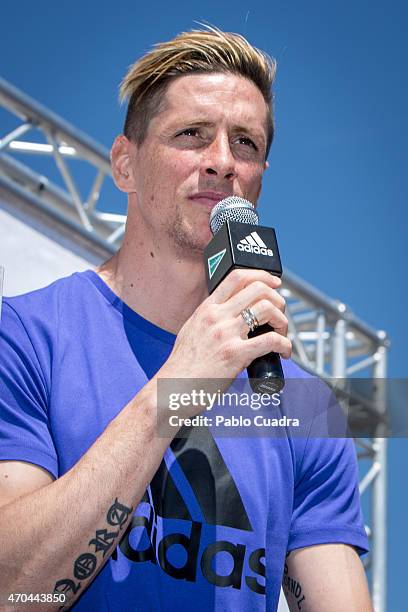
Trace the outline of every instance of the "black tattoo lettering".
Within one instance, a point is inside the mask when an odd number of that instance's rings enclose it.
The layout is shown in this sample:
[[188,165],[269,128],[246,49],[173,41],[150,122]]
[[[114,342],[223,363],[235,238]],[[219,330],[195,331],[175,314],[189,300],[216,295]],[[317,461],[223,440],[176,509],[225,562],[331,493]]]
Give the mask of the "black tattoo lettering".
[[65,594],[68,598],[72,594],[76,594],[80,587],[82,583],[77,583],[77,584],[73,581],[69,579],[64,579],[56,582],[54,589],[54,593],[59,594]]
[[[103,558],[112,546],[116,537],[118,536],[134,507],[128,507],[120,503],[116,497],[114,502],[109,509],[107,515],[106,520],[110,525],[119,527],[118,531],[109,531],[106,529],[98,529],[95,534],[95,537],[90,540],[88,546],[94,545],[96,553],[103,551]],[[91,553],[83,553],[74,561],[73,574],[77,580],[85,580],[91,577],[96,570],[97,562],[97,557]],[[81,582],[74,582],[72,579],[67,578],[56,581],[54,588],[54,592],[60,594],[66,594],[67,600],[64,605],[58,609],[63,610],[71,605],[70,601],[76,594],[81,587]]]
[[83,580],[89,578],[95,570],[97,562],[96,556],[90,553],[82,553],[76,560],[74,564],[74,568],[73,572],[75,577],[79,580]]
[[123,504],[120,503],[116,497],[114,504],[109,508],[107,516],[107,520],[110,525],[114,526],[118,525],[121,529],[126,522],[130,513],[131,513],[133,508],[129,508]]
[[119,533],[119,531],[108,532],[106,529],[96,530],[96,537],[89,541],[89,545],[95,545],[95,552],[103,551],[103,558],[105,555],[113,544],[114,540]]
[[[295,599],[297,606],[298,610],[302,610],[302,605],[305,601],[305,596],[303,595],[302,588],[301,584],[296,580],[288,575],[289,570],[288,565],[285,559],[284,570],[284,574],[283,576],[282,585],[285,595],[290,597],[291,599]],[[286,560],[290,554],[290,552],[286,556]]]
[[54,594],[64,594],[66,597],[65,604],[58,608],[59,610],[68,609],[70,601],[80,588],[82,583],[76,583],[70,579],[63,579],[58,581],[57,581],[54,587]]

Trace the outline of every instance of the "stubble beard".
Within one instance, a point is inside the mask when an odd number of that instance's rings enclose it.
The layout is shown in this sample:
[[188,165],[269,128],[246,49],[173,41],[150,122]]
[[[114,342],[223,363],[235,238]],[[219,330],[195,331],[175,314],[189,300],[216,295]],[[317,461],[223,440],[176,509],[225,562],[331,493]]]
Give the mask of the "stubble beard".
[[190,255],[195,259],[199,257],[201,260],[208,241],[200,233],[198,229],[191,226],[188,222],[182,215],[180,210],[177,210],[176,216],[171,224],[167,228],[167,233],[175,246],[178,253],[183,257]]

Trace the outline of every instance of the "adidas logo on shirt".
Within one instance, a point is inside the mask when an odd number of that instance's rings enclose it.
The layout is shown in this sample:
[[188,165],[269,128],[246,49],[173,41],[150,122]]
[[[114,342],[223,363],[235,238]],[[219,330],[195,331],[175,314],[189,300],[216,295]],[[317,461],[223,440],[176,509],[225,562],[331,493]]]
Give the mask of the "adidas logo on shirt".
[[243,251],[250,253],[261,254],[267,256],[273,257],[273,252],[263,241],[257,232],[252,232],[241,240],[237,245],[238,250]]
[[[203,579],[217,587],[249,590],[260,595],[265,595],[265,547],[259,547],[247,537],[254,529],[237,486],[209,429],[192,428],[187,438],[173,439],[168,452],[168,459],[174,456],[175,462],[170,470],[166,462],[162,461],[143,498],[141,507],[133,517],[119,545],[120,550],[127,559],[134,563],[150,563],[157,566],[171,578],[195,583]],[[219,573],[216,558],[219,553],[230,559],[230,573]],[[169,550],[174,547],[184,550],[184,562],[177,563]],[[213,539],[222,527],[228,528],[228,540],[224,535],[218,540]],[[158,517],[166,522],[166,529],[159,529]],[[111,556],[113,561],[118,561],[118,549]],[[187,530],[181,525],[185,521],[189,523]]]

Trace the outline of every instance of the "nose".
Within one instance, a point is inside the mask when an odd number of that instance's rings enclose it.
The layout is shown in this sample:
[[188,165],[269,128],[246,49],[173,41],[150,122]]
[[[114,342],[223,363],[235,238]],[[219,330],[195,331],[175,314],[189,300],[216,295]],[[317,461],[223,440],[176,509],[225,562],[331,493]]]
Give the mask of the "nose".
[[231,150],[229,139],[227,134],[219,134],[206,148],[202,159],[201,168],[202,173],[209,175],[215,175],[221,178],[231,180],[236,177],[236,161]]

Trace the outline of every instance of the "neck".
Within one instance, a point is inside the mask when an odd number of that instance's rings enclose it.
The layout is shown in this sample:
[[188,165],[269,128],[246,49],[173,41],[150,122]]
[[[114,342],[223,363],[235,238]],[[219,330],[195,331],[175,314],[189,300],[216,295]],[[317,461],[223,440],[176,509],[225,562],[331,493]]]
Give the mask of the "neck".
[[184,323],[208,295],[203,258],[201,253],[183,255],[172,253],[161,245],[149,237],[149,232],[132,231],[128,224],[122,246],[116,254],[96,270],[99,275],[122,301],[144,318],[167,331],[177,334]]

